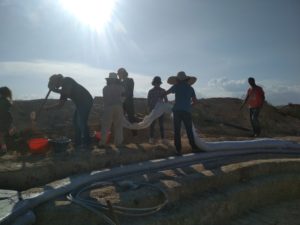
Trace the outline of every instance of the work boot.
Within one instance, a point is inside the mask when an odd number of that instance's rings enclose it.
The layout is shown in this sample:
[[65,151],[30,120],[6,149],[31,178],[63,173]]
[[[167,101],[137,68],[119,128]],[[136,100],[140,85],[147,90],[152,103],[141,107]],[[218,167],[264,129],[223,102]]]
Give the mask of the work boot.
[[2,144],[0,150],[0,154],[4,154],[7,153],[7,148],[6,144]]
[[163,138],[162,140],[161,138],[161,143],[165,145],[168,145],[169,143],[167,139]]
[[192,147],[192,152],[195,153],[206,152],[198,147],[198,146],[195,145],[190,147]]
[[176,151],[175,155],[178,156],[182,156],[182,153],[178,151]]
[[154,144],[155,142],[153,138],[149,138],[149,144]]
[[100,140],[97,146],[97,147],[102,149],[107,147],[107,145],[102,143]]

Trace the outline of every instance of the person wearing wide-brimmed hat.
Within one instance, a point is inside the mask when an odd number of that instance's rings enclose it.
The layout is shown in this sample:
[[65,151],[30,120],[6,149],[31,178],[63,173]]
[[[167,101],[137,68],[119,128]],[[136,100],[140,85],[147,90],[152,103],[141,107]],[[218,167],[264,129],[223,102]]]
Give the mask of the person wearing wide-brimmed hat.
[[[165,94],[166,92],[167,91],[159,86],[162,84],[161,78],[159,76],[155,76],[152,81],[152,84],[154,87],[148,91],[147,100],[149,110],[152,111],[158,102],[168,102],[167,96]],[[164,127],[164,115],[161,115],[158,119],[160,130],[160,134],[162,143],[165,144],[168,142],[165,140]],[[156,120],[155,120],[151,123],[150,128],[150,132],[149,143],[152,144],[154,143],[154,131]]]
[[187,76],[184,71],[180,71],[176,76],[172,76],[168,78],[167,82],[173,86],[168,90],[167,90],[166,94],[175,93],[175,103],[173,107],[173,112],[174,134],[174,142],[176,149],[178,155],[181,155],[181,123],[183,122],[186,130],[189,141],[193,151],[197,151],[199,150],[195,143],[192,127],[192,116],[191,112],[193,103],[194,105],[197,101],[196,97],[195,92],[192,86],[196,81],[196,77],[191,76]]
[[114,139],[114,144],[117,146],[122,144],[123,140],[123,107],[122,107],[124,96],[125,91],[118,78],[117,74],[112,72],[113,73],[109,73],[109,78],[106,78],[107,84],[103,89],[103,102],[104,106],[103,111],[104,109],[102,120],[101,136],[101,140],[98,145],[102,147],[106,145],[107,135],[111,128],[113,123]]
[[58,104],[43,107],[47,110],[55,108],[59,108],[63,106],[67,100],[67,99],[71,99],[75,105],[76,109],[74,113],[73,122],[75,129],[75,147],[85,149],[89,147],[90,143],[90,136],[89,129],[87,124],[90,111],[93,104],[93,98],[87,89],[85,89],[82,85],[78,84],[75,80],[70,77],[65,77],[60,74],[54,74],[49,78],[48,87],[51,91],[60,94],[60,99]]

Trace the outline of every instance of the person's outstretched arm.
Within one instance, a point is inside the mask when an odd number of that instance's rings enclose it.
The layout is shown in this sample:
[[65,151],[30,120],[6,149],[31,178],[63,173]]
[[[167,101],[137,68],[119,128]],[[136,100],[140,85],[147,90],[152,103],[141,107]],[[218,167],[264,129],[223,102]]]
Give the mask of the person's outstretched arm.
[[241,110],[247,102],[249,98],[249,94],[247,92],[247,95],[240,108]]

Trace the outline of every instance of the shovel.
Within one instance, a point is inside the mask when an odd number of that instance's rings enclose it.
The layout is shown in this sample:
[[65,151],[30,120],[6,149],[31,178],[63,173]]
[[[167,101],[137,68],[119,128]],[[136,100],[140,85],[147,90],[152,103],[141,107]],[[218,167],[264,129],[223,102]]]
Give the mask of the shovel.
[[31,122],[31,126],[32,130],[36,130],[36,122],[39,117],[40,114],[43,108],[46,103],[49,96],[51,92],[50,88],[45,98],[39,108],[37,112],[31,112],[30,116]]
[[31,119],[36,121],[38,119],[41,112],[43,108],[46,103],[49,96],[51,92],[50,88],[46,96],[43,101],[38,110],[35,114],[36,115],[31,115]]

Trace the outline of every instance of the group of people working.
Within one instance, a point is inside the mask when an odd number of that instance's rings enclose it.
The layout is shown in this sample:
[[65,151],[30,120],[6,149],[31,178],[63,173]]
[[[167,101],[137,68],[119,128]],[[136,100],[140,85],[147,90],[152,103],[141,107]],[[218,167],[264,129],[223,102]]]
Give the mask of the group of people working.
[[[133,123],[138,121],[135,116],[135,112],[133,96],[134,88],[134,80],[128,76],[128,72],[124,68],[120,68],[116,73],[112,71],[106,79],[106,86],[102,89],[103,99],[103,111],[101,129],[101,139],[99,143],[99,147],[105,147],[108,134],[113,126],[114,138],[114,144],[119,147],[123,142],[123,116],[126,115],[129,122]],[[153,78],[152,84],[153,88],[148,93],[147,100],[150,112],[158,102],[168,102],[167,95],[171,93],[175,93],[175,103],[173,108],[174,120],[174,143],[176,148],[177,154],[181,154],[181,124],[183,123],[186,129],[188,138],[193,151],[200,151],[195,143],[192,128],[192,117],[191,113],[192,105],[197,102],[196,96],[192,84],[196,82],[196,78],[188,76],[182,71],[176,75],[169,78],[168,83],[173,85],[168,91],[160,87],[162,83],[161,78],[157,76]],[[88,124],[88,116],[93,103],[92,97],[87,90],[71,78],[56,73],[49,78],[48,88],[52,91],[61,95],[60,100],[56,105],[43,107],[47,110],[62,106],[68,98],[72,100],[76,107],[74,115],[75,139],[74,141],[75,147],[81,147],[86,150],[90,143]],[[162,143],[166,143],[164,131],[164,114],[158,118]],[[154,144],[154,136],[155,120],[150,126],[149,142]],[[133,135],[136,135],[136,130],[134,130]]]
[[[103,112],[101,128],[101,139],[99,143],[99,147],[105,147],[108,134],[113,126],[114,138],[114,144],[119,147],[123,142],[123,118],[125,113],[129,122],[133,123],[138,121],[135,116],[134,101],[133,97],[134,89],[134,80],[128,76],[128,72],[124,68],[120,68],[116,73],[112,71],[106,79],[106,85],[103,89]],[[168,102],[167,94],[175,93],[175,101],[173,107],[174,143],[177,155],[181,155],[181,124],[183,123],[185,127],[189,143],[193,151],[201,151],[195,143],[192,126],[192,106],[197,103],[195,91],[192,85],[196,82],[197,78],[192,76],[188,76],[181,70],[176,76],[172,76],[168,78],[167,82],[172,85],[167,91],[160,87],[162,83],[160,76],[155,76],[152,81],[153,88],[150,89],[147,96],[147,100],[149,111],[153,110],[157,103],[164,102]],[[75,105],[75,109],[73,121],[75,132],[74,144],[76,148],[87,149],[90,144],[90,134],[88,126],[88,119],[93,103],[93,98],[88,90],[71,78],[58,74],[54,74],[49,78],[48,87],[50,91],[60,94],[60,98],[57,104],[43,107],[44,110],[48,110],[61,107],[70,98]],[[12,94],[10,89],[6,87],[0,87],[0,143],[2,152],[6,152],[5,135],[11,135],[16,131],[12,124],[12,117],[10,113],[10,108],[12,104]],[[259,113],[265,99],[263,89],[255,84],[255,80],[251,76],[248,80],[250,87],[244,102],[241,108],[247,103],[249,106],[251,123],[253,127],[253,136],[259,136],[261,131],[258,119]],[[166,143],[164,129],[164,115],[161,115],[158,119],[160,134],[162,143]],[[149,143],[154,144],[154,132],[156,121],[153,121],[150,126]],[[136,130],[133,130],[133,135],[137,135]]]

